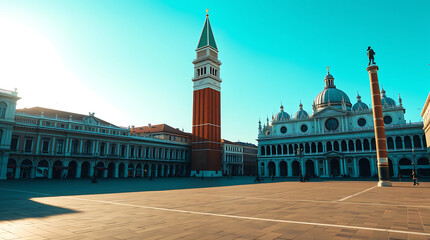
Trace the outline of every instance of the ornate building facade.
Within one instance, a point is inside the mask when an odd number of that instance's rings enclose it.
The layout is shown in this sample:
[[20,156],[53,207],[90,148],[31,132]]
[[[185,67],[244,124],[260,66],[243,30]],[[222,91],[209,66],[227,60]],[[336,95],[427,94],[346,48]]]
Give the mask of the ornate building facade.
[[[1,179],[11,178],[18,179],[49,178],[87,178],[94,175],[100,178],[141,177],[155,177],[184,176],[189,175],[190,163],[190,143],[164,140],[132,134],[129,128],[119,127],[95,117],[93,113],[86,115],[38,107],[15,110],[13,104],[9,105],[11,113],[8,117],[13,128],[8,138],[6,136],[1,140],[8,144],[8,156],[2,158]],[[6,100],[0,97],[0,104]]]
[[[307,113],[300,102],[298,111],[292,116],[284,111],[282,104],[279,112],[262,126],[259,121],[258,140],[259,174],[263,176],[296,176],[303,175],[325,177],[347,176],[356,177],[367,177],[377,175],[377,164],[372,109],[361,100],[361,96],[357,94],[357,102],[352,104],[348,95],[334,85],[334,78],[329,72],[324,80],[325,84],[324,89],[315,97],[312,107],[312,114]],[[426,143],[423,129],[423,123],[408,123],[404,118],[405,111],[400,96],[398,104],[391,98],[386,95],[386,91],[382,88],[381,95],[390,169],[390,175],[397,177],[399,173],[409,175],[414,167],[418,169],[418,174],[425,176],[430,176],[430,168],[428,156],[425,149]]]

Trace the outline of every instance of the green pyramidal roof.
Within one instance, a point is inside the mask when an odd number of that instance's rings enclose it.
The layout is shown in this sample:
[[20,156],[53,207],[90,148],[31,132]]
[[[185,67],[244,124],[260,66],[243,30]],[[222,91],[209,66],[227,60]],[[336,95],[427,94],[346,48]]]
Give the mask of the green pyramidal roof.
[[197,49],[198,49],[205,46],[210,46],[214,48],[215,49],[217,49],[217,46],[214,37],[209,20],[208,15],[207,15],[204,27],[201,35]]

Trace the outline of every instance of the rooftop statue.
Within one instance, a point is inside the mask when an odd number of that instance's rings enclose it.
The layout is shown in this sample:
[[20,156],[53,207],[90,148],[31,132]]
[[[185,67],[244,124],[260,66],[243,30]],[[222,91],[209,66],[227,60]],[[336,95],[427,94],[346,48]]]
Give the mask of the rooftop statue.
[[371,65],[371,61],[373,65],[374,63],[375,65],[374,59],[375,51],[374,53],[373,49],[371,49],[370,45],[367,50],[367,56],[368,54],[369,61],[368,65]]

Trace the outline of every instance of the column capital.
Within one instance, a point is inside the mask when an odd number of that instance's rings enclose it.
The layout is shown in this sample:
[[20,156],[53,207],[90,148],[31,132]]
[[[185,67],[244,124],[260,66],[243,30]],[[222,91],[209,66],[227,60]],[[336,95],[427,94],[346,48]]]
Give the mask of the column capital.
[[367,71],[370,73],[376,73],[379,69],[380,68],[376,65],[370,65],[367,67]]

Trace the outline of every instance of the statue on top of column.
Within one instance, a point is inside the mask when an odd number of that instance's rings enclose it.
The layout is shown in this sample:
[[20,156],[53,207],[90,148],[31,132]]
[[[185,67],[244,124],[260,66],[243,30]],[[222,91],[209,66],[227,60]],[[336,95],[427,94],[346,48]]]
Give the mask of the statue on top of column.
[[368,65],[375,64],[374,59],[375,51],[374,53],[373,49],[371,49],[370,45],[367,50],[367,55],[369,59],[369,61]]

